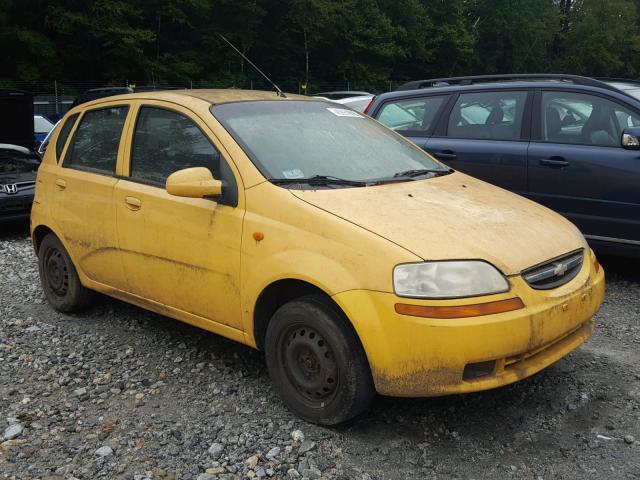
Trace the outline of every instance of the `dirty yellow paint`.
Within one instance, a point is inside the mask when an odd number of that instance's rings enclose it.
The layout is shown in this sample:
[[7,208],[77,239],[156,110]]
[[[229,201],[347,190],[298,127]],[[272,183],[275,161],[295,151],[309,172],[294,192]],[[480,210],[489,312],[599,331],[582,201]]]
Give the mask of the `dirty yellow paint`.
[[[595,272],[593,254],[588,252],[580,274],[572,281],[558,288],[550,296],[549,291],[531,289],[519,276],[510,277],[511,291],[503,294],[457,300],[424,301],[412,300],[414,304],[433,305],[454,305],[506,298],[515,294],[523,300],[527,309],[473,318],[451,319],[432,319],[399,315],[393,310],[398,297],[390,293],[354,290],[337,294],[333,298],[354,322],[354,326],[362,341],[369,360],[378,392],[386,395],[403,396],[429,396],[468,392],[498,387],[531,375],[561,358],[584,342],[593,332],[593,315],[599,308],[604,295],[604,271]],[[510,358],[538,352],[532,357],[490,376],[468,381],[463,380],[464,367],[468,364],[493,360],[500,362]],[[570,307],[566,310],[561,307],[565,304]]]
[[[246,92],[235,90],[144,92],[98,100],[73,108],[68,115],[98,107],[126,105],[130,108],[123,130],[114,177],[64,167],[55,156],[55,148],[48,149],[39,171],[31,228],[47,227],[57,235],[69,253],[85,286],[255,347],[254,310],[260,294],[276,280],[297,279],[312,284],[333,298],[351,321],[365,349],[378,392],[391,395],[418,396],[465,392],[501,386],[537,372],[578,346],[592,333],[592,319],[603,298],[604,272],[594,268],[595,258],[578,231],[562,217],[532,202],[459,173],[426,180],[369,187],[305,191],[284,189],[268,182],[209,110],[212,103],[248,100],[286,101],[308,97],[277,98],[273,92]],[[128,180],[132,140],[137,114],[144,104],[178,111],[192,119],[226,159],[238,185],[238,204],[235,208],[204,198],[188,198],[169,195],[163,188]],[[447,259],[482,259],[495,265],[508,278],[510,290],[500,294],[456,300],[400,300],[405,303],[429,306],[451,306],[522,298],[524,309],[472,318],[434,319],[399,315],[393,308],[400,299],[393,293],[392,270],[400,263]],[[577,249],[585,250],[585,261],[578,277],[558,288],[546,291],[532,290],[519,275],[522,270]],[[496,360],[495,374],[467,382],[461,378],[466,363]],[[57,131],[50,142],[57,143]]]

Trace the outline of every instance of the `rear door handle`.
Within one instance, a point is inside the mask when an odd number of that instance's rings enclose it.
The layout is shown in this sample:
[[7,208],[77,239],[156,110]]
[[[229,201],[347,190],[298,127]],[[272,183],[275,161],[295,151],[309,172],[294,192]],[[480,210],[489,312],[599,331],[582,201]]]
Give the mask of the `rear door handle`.
[[435,152],[433,155],[437,158],[444,161],[449,160],[453,160],[457,158],[457,156],[453,151],[449,150],[445,150],[441,152]]
[[126,196],[124,200],[125,202],[125,206],[131,210],[135,211],[140,209],[142,204],[141,200],[135,197],[130,196]]
[[556,156],[544,159],[540,159],[539,163],[543,166],[555,167],[557,168],[564,167],[569,165],[569,162],[567,161],[562,157],[561,157]]
[[56,179],[55,183],[58,190],[65,190],[66,188],[66,181],[62,179]]

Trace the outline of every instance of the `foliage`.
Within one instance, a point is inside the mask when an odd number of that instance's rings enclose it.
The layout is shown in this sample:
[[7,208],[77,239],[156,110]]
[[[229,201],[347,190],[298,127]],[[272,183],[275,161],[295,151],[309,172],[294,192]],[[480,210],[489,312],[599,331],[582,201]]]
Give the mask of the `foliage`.
[[637,77],[640,73],[640,63],[633,61],[640,52],[640,24],[637,0],[157,0],[56,0],[0,0],[0,48],[4,53],[0,82],[97,82],[122,84],[127,80],[141,84],[249,86],[252,81],[264,86],[262,78],[218,36],[222,33],[278,83],[291,91],[308,82],[310,92],[337,83],[363,89],[386,89],[389,81],[469,74],[537,72],[549,71],[591,75]]

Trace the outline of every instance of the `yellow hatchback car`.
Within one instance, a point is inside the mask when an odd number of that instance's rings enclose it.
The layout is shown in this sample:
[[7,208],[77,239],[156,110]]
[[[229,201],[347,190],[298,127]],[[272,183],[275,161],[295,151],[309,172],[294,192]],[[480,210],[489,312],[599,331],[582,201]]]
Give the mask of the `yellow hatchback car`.
[[298,96],[239,90],[189,90],[132,94],[93,101],[70,110],[53,135],[38,174],[30,227],[45,295],[55,309],[66,313],[88,305],[94,290],[202,328],[264,351],[270,376],[285,403],[302,418],[322,424],[335,424],[353,417],[367,408],[376,393],[395,396],[432,396],[476,391],[502,386],[530,376],[566,355],[590,337],[604,291],[604,273],[579,231],[564,218],[535,203],[447,168],[408,141],[364,115],[330,102]]

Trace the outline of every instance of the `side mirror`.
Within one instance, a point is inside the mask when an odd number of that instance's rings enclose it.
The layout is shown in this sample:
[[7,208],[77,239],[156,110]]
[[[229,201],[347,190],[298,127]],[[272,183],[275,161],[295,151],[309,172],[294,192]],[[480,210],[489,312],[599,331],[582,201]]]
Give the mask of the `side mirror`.
[[633,150],[640,150],[640,127],[629,127],[624,129],[622,134],[621,141],[621,146],[626,149]]
[[171,174],[166,181],[166,191],[170,194],[175,196],[193,198],[200,198],[212,196],[218,196],[222,194],[222,182],[213,178],[211,171],[204,167],[194,167],[177,171]]

